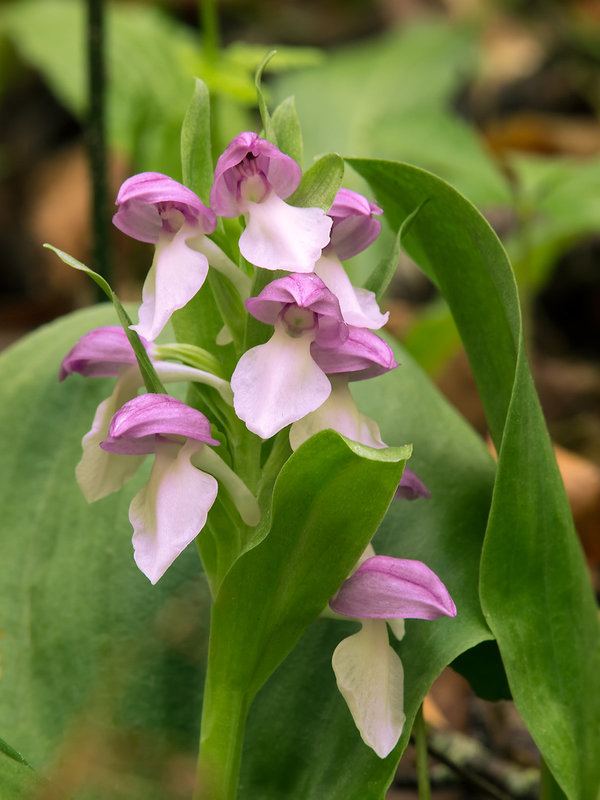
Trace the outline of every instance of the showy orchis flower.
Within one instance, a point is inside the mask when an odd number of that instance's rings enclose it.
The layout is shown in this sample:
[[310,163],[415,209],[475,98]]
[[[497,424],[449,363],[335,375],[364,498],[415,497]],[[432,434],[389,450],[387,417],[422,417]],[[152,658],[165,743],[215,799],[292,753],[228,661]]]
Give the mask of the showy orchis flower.
[[249,350],[241,357],[231,378],[231,384],[234,394],[234,406],[237,416],[245,422],[249,430],[266,439],[272,436],[284,427],[318,407],[326,400],[331,390],[331,385],[324,372],[316,363],[311,352],[312,345],[341,343],[348,337],[348,329],[342,320],[337,300],[316,275],[293,274],[273,281],[267,285],[258,296],[247,300],[246,307],[253,316],[261,321],[274,326],[274,333],[270,340]]
[[301,170],[298,164],[274,145],[251,132],[244,132],[235,137],[217,161],[210,199],[211,208],[220,216],[235,217],[243,214],[246,220],[246,227],[239,240],[240,253],[251,263],[259,267],[272,270],[281,269],[306,273],[312,272],[323,247],[328,243],[332,221],[320,208],[298,208],[283,202],[297,187],[301,178]]
[[401,734],[405,719],[403,708],[403,668],[399,657],[389,643],[386,621],[397,638],[402,638],[404,631],[403,620],[407,618],[432,620],[442,616],[455,617],[456,607],[443,583],[426,565],[419,561],[375,555],[370,545],[363,555],[360,565],[344,583],[330,603],[331,609],[338,614],[356,619],[361,622],[361,631],[341,641],[333,653],[332,663],[338,687],[346,702],[362,738],[381,758],[386,757],[395,746]]
[[[359,410],[348,386],[349,381],[362,380],[380,375],[398,366],[390,346],[374,333],[362,328],[349,327],[349,338],[335,349],[320,348],[312,354],[317,364],[328,376],[332,388],[328,397],[320,407],[293,423],[290,429],[290,444],[294,451],[307,439],[318,432],[330,428],[355,441],[368,446],[381,449],[387,446],[383,441],[377,423]],[[421,479],[411,470],[405,467],[400,483],[394,497],[411,500],[421,497],[430,498],[429,491]]]
[[196,536],[205,524],[208,512],[217,497],[218,484],[215,478],[197,469],[191,462],[192,457],[207,444],[216,446],[220,443],[210,436],[210,423],[202,413],[167,395],[146,394],[128,401],[113,417],[107,439],[100,444],[105,451],[127,457],[138,457],[154,453],[155,457],[149,481],[134,498],[130,506],[129,517],[134,529],[133,541],[135,562],[153,584],[160,578],[175,559]]
[[[112,394],[98,406],[91,429],[82,439],[83,455],[76,468],[77,481],[88,502],[94,502],[119,489],[136,471],[142,459],[133,456],[123,459],[101,449],[100,444],[107,436],[111,419],[119,408],[136,396],[143,383],[134,353],[123,329],[119,326],[107,326],[91,330],[81,338],[63,359],[60,370],[60,381],[75,372],[92,377],[118,377]],[[174,382],[189,381],[211,385],[218,391],[225,402],[231,405],[233,397],[229,383],[211,373],[182,364],[153,360],[153,365],[161,381],[166,384]],[[154,346],[142,338],[142,342],[152,359],[154,354]]]
[[143,287],[143,301],[139,311],[139,323],[132,328],[149,340],[154,340],[162,330],[174,311],[185,306],[203,285],[209,266],[205,255],[197,249],[205,235],[214,232],[217,222],[215,214],[190,190],[173,179],[159,173],[148,172],[133,176],[123,183],[117,197],[118,210],[113,218],[113,223],[122,231],[133,238],[156,245],[155,257]]
[[[357,378],[379,374],[396,365],[389,346],[370,331],[350,328],[343,322],[337,300],[316,275],[293,274],[271,282],[259,295],[246,301],[246,309],[260,321],[274,325],[274,333],[269,341],[248,351],[241,357],[231,379],[236,413],[249,429],[263,438],[269,438],[291,422],[295,422],[321,406],[331,393],[331,384],[326,373],[340,371],[356,374]],[[379,350],[378,358],[372,355]]]
[[389,314],[381,314],[374,292],[352,286],[341,261],[350,258],[367,248],[379,235],[382,225],[373,215],[382,213],[381,209],[356,192],[343,188],[340,189],[328,214],[333,220],[330,241],[315,266],[315,272],[338,298],[344,320],[354,326],[377,329],[386,324]]

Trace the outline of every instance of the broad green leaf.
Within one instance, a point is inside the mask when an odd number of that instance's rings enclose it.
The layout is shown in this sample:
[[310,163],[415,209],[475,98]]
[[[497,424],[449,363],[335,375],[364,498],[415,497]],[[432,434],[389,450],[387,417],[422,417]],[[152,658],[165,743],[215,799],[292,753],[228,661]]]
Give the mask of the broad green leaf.
[[85,273],[95,282],[112,302],[120,323],[135,354],[147,391],[157,393],[167,393],[157,374],[137,332],[130,328],[132,321],[117,296],[104,278],[68,254],[46,243],[45,248],[52,250],[67,265]]
[[498,472],[482,556],[480,595],[488,623],[496,636],[514,700],[552,773],[570,799],[594,798],[600,782],[600,764],[594,754],[600,751],[600,732],[596,723],[600,715],[600,635],[597,612],[581,550],[572,523],[570,512],[525,355],[517,290],[508,259],[494,232],[472,205],[446,183],[431,174],[405,164],[355,159],[349,162],[370,183],[393,226],[398,225],[422,200],[429,200],[414,221],[404,242],[408,251],[438,285],[450,307],[469,358],[499,455]]
[[330,659],[337,643],[357,629],[355,624],[320,619],[305,633],[292,653],[261,689],[250,712],[242,768],[240,796],[248,800],[382,800],[394,775],[397,761],[407,743],[413,718],[427,691],[442,669],[462,652],[492,637],[481,612],[478,594],[479,562],[496,468],[483,442],[448,404],[406,353],[395,345],[395,355],[401,367],[373,381],[358,382],[352,387],[360,409],[379,422],[384,440],[391,444],[413,440],[413,455],[407,464],[423,478],[432,495],[431,500],[393,501],[374,541],[375,552],[424,561],[443,579],[457,605],[458,617],[431,622],[407,620],[405,638],[397,647],[405,669],[405,709],[407,720],[400,744],[393,754],[382,761],[363,743],[335,683]]
[[35,795],[35,791],[39,784],[39,778],[26,762],[20,761],[12,757],[6,750],[5,744],[0,739],[0,797],[10,800],[28,800]]
[[321,207],[325,212],[329,210],[342,183],[344,175],[344,161],[337,153],[330,153],[319,158],[303,175],[300,184],[296,190],[287,200],[291,205],[302,207]]
[[298,164],[302,165],[303,153],[302,135],[301,131],[300,122],[295,107],[294,98],[290,97],[279,104],[273,113],[272,120],[280,150],[295,160]]
[[[322,432],[299,448],[286,463],[275,484],[269,531],[265,538],[236,563],[222,585],[213,610],[214,641],[222,640],[216,659],[218,678],[253,695],[289,651],[306,626],[317,616],[356,562],[384,514],[399,480],[411,449],[406,447],[375,450],[350,442],[334,432]],[[235,653],[245,652],[241,661]]]
[[[236,738],[236,722],[243,718],[256,692],[291,650],[307,627],[320,613],[354,565],[382,519],[400,478],[410,447],[375,450],[349,441],[332,431],[325,431],[308,440],[286,462],[275,483],[268,534],[233,565],[220,586],[212,611],[211,640],[203,719],[203,751],[205,764],[224,768],[223,756],[230,751],[232,740]],[[230,796],[214,791],[214,797]]]
[[[86,331],[114,321],[114,308],[107,305],[77,313],[45,327],[5,351],[0,358],[3,379],[0,391],[0,439],[4,444],[0,466],[0,507],[2,511],[2,535],[0,539],[0,605],[2,609],[2,691],[0,695],[0,729],[3,735],[43,776],[64,758],[78,764],[87,752],[93,752],[94,770],[89,770],[72,796],[107,800],[105,780],[124,787],[130,800],[175,800],[176,795],[156,772],[156,763],[174,757],[193,758],[197,744],[208,619],[208,592],[194,546],[182,554],[154,588],[134,564],[127,506],[148,475],[148,465],[120,492],[90,505],[85,501],[75,481],[74,468],[81,455],[81,437],[89,429],[97,404],[111,393],[113,381],[72,375],[62,384],[57,379],[61,358]],[[126,770],[109,753],[126,752]]]
[[194,93],[183,122],[181,133],[181,155],[183,183],[197,193],[206,205],[209,205],[210,191],[213,180],[213,167],[211,149],[210,116],[210,101],[208,89],[205,83],[197,78],[195,82]]

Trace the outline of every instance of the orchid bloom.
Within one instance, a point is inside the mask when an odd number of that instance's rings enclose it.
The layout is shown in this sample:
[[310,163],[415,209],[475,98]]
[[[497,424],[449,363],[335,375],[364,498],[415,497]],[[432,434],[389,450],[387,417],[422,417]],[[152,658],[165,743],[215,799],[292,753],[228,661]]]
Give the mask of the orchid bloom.
[[148,340],[154,340],[162,330],[174,311],[185,306],[203,285],[209,266],[206,255],[198,250],[199,242],[215,230],[217,222],[215,214],[192,191],[176,181],[159,173],[148,172],[133,176],[124,182],[115,201],[119,208],[113,218],[115,226],[131,237],[141,241],[154,243],[156,247],[153,263],[144,283],[138,324],[131,327]]
[[193,466],[191,459],[205,444],[220,445],[210,434],[210,423],[202,413],[167,395],[145,394],[128,401],[113,417],[107,439],[100,444],[103,450],[121,456],[140,458],[154,452],[155,458],[149,480],[134,498],[130,506],[129,517],[134,529],[133,539],[134,557],[139,568],[154,585],[174,560],[196,536],[206,523],[207,515],[217,496],[218,485],[216,479]]
[[[336,370],[336,358],[346,371],[376,369],[362,357],[365,349],[363,332],[358,336],[343,322],[337,300],[315,274],[292,274],[269,283],[259,295],[246,301],[246,308],[256,319],[274,326],[274,333],[269,341],[246,352],[239,361],[231,379],[236,414],[244,421],[249,429],[263,438],[269,438],[290,423],[298,420],[321,406],[327,400],[332,386],[325,372]],[[377,336],[365,330],[364,336]]]
[[234,138],[217,161],[210,197],[211,208],[221,217],[236,217],[243,214],[246,220],[246,227],[239,240],[240,253],[251,263],[259,267],[272,270],[281,269],[304,273],[312,273],[315,263],[328,242],[332,221],[321,208],[302,208],[291,206],[283,201],[298,187],[301,177],[301,168],[294,160],[280,151],[276,146],[252,132],[243,132]]
[[397,744],[405,722],[403,694],[403,668],[399,657],[389,643],[386,621],[398,639],[403,638],[405,618],[433,620],[441,616],[456,617],[456,607],[443,583],[426,565],[419,561],[375,555],[370,544],[359,562],[358,567],[342,585],[330,602],[330,607],[335,613],[359,620],[362,630],[339,643],[333,654],[332,663],[338,687],[346,702],[362,738],[381,758],[385,758]]
[[[82,439],[83,455],[76,468],[76,478],[88,502],[94,502],[119,489],[136,471],[144,457],[138,456],[122,458],[101,449],[99,444],[107,437],[111,419],[120,407],[136,396],[143,383],[134,353],[122,326],[104,326],[86,333],[65,356],[61,365],[59,379],[63,380],[74,372],[93,377],[118,377],[112,394],[98,406],[91,429]],[[232,393],[228,382],[210,373],[182,364],[154,360],[154,345],[140,337],[162,382],[195,381],[213,386],[228,404],[232,404]]]
[[[294,451],[307,439],[318,432],[330,428],[351,439],[367,446],[381,449],[387,446],[383,441],[377,423],[359,410],[349,388],[348,382],[376,377],[398,366],[391,349],[387,343],[370,330],[348,326],[349,338],[334,349],[320,348],[314,352],[315,361],[328,376],[332,391],[322,405],[293,423],[290,429],[290,444]],[[411,500],[421,497],[430,497],[429,491],[421,479],[411,470],[405,467],[400,483],[394,497]]]
[[338,192],[328,214],[333,220],[330,241],[315,266],[315,272],[338,298],[344,320],[349,324],[360,327],[379,329],[388,321],[389,313],[381,314],[374,292],[352,286],[348,276],[341,262],[363,251],[377,238],[381,229],[381,223],[373,217],[382,213],[382,209],[371,203],[363,196],[350,190],[342,188]]

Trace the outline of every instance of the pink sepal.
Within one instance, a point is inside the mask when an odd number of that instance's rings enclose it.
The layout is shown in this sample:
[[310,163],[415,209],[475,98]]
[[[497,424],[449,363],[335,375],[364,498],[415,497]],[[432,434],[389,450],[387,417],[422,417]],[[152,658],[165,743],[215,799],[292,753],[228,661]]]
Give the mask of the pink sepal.
[[312,356],[324,372],[328,374],[343,374],[351,381],[363,380],[383,374],[398,366],[392,350],[388,344],[375,333],[367,329],[348,326],[348,338],[344,341],[328,346],[321,340],[316,340],[311,347]]
[[201,412],[168,395],[148,393],[134,398],[125,404],[114,416],[110,424],[109,435],[101,445],[102,449],[108,452],[123,454],[148,454],[156,451],[156,437],[186,437],[212,445],[220,444],[210,436],[210,422]]
[[[63,380],[69,375],[76,372],[88,377],[116,377],[119,373],[120,368],[125,365],[133,365],[137,363],[133,350],[122,327],[118,326],[103,326],[90,331],[80,338],[64,358],[61,364],[59,375],[59,381]],[[140,337],[143,345],[148,352],[152,345],[145,337]]]
[[328,214],[333,220],[330,243],[327,248],[327,252],[333,251],[340,260],[346,260],[363,251],[377,238],[381,229],[381,224],[379,220],[373,218],[373,215],[379,215],[383,213],[382,209],[370,202],[363,196],[353,191],[342,188],[338,192]]
[[247,199],[244,195],[243,183],[254,176],[262,177],[267,194],[271,188],[281,199],[288,197],[297,187],[301,178],[301,167],[292,159],[280,151],[276,146],[252,132],[242,132],[232,140],[217,161],[210,197],[210,205],[219,216],[234,217],[244,213],[247,207]]
[[346,580],[330,603],[331,608],[338,613],[355,618],[376,618],[380,619],[413,618],[432,620],[440,616],[456,616],[456,607],[443,583],[424,563],[414,560],[393,558],[388,556],[375,556],[364,561],[353,574]]
[[[117,197],[116,204],[120,207],[113,217],[114,225],[130,237],[146,242],[156,243],[163,233],[173,233],[184,224],[195,229],[196,233],[208,234],[215,230],[217,220],[214,212],[205,206],[197,195],[185,186],[165,175],[153,172],[147,172],[132,176],[123,183]],[[169,210],[177,211],[181,216],[179,225],[174,230],[169,221]]]

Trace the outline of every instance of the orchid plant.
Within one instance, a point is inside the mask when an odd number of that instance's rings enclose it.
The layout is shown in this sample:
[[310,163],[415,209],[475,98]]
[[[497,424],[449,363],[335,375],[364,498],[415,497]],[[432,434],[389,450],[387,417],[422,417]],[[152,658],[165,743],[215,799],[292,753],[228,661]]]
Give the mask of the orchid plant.
[[[101,400],[84,439],[75,478],[86,500],[101,510],[111,497],[127,499],[136,576],[127,581],[145,602],[181,576],[208,587],[211,620],[203,694],[195,800],[247,798],[383,798],[426,692],[449,662],[490,698],[513,696],[542,751],[548,781],[556,781],[570,798],[588,799],[597,779],[592,720],[595,699],[571,713],[572,688],[553,677],[568,674],[583,693],[595,684],[599,659],[597,621],[563,492],[524,356],[516,290],[504,252],[480,214],[436,176],[406,165],[357,159],[346,161],[371,185],[371,196],[347,188],[343,160],[331,153],[302,172],[300,124],[290,101],[269,113],[258,85],[263,132],[238,132],[212,167],[208,92],[200,80],[182,130],[183,183],[154,171],[132,176],[120,188],[113,222],[122,233],[148,244],[148,270],[135,323],[103,278],[58,250],[65,263],[87,272],[114,302],[119,326],[102,311],[102,322],[70,342],[59,369],[63,398],[72,386]],[[465,339],[499,455],[497,468],[478,438],[448,409],[418,370],[382,332],[388,316],[379,305],[396,267],[400,245],[406,247],[446,294]],[[398,233],[394,249],[360,288],[352,284],[344,262],[369,248],[380,233],[382,219]],[[346,758],[343,776],[331,773],[338,758]],[[575,632],[555,621],[568,612]],[[286,769],[264,765],[267,751]],[[558,592],[536,591],[553,580]],[[588,660],[581,659],[581,636],[586,640]],[[529,635],[550,628],[547,639]],[[565,735],[579,744],[565,748]]]

